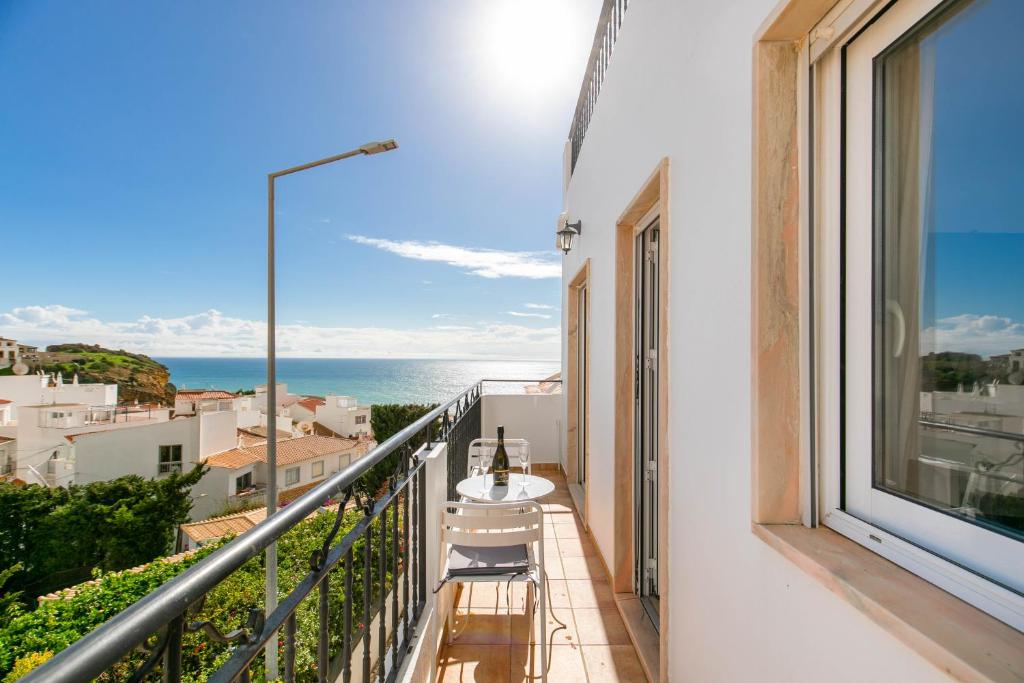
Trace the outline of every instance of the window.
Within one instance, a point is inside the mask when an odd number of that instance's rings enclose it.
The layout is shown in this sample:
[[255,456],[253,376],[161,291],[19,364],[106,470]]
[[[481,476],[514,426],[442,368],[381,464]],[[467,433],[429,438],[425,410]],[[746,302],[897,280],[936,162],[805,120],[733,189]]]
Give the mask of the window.
[[366,424],[367,420],[367,416],[365,415],[359,415],[355,416],[355,424],[359,425]]
[[324,472],[324,461],[317,461],[312,463],[311,468],[311,476],[314,478],[323,476]]
[[248,473],[236,478],[236,492],[244,491],[252,487],[252,472],[248,472]]
[[300,467],[294,467],[285,470],[285,485],[293,485],[298,483],[300,478]]
[[825,523],[1020,629],[1024,623],[1024,378],[1007,360],[1024,344],[1024,210],[1017,196],[1023,182],[1024,100],[1018,84],[1024,81],[1024,47],[1016,34],[1024,21],[1024,5],[1016,0],[898,0],[813,65],[816,233],[824,243],[815,255],[821,330],[817,338]]
[[159,463],[158,472],[162,474],[165,473],[182,472],[182,444],[175,444],[173,445],[163,445],[159,446]]

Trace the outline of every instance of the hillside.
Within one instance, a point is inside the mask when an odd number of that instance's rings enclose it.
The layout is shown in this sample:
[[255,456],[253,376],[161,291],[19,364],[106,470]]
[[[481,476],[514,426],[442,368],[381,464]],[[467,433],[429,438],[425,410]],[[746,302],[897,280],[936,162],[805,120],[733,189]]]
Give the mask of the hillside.
[[136,354],[121,350],[110,350],[97,345],[75,344],[48,345],[47,351],[38,353],[38,365],[32,362],[32,369],[41,369],[45,372],[61,372],[65,381],[70,381],[76,372],[81,383],[116,383],[119,387],[119,401],[124,402],[156,402],[173,405],[175,387],[169,383],[169,371],[167,367],[142,354]]

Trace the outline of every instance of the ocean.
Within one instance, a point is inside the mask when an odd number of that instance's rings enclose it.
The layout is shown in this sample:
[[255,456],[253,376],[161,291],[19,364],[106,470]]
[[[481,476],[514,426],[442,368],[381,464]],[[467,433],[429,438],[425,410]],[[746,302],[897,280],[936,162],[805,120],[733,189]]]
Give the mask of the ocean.
[[[434,403],[452,398],[480,379],[540,380],[560,371],[560,363],[555,361],[429,360],[403,359],[310,359],[284,358],[277,361],[277,382],[286,383],[290,393],[322,396],[330,393],[355,396],[361,404],[384,403]],[[179,389],[217,388],[232,391],[251,388],[266,381],[266,364],[264,359],[238,358],[155,358],[170,369],[170,381]],[[491,393],[506,393],[520,390],[521,384],[488,384],[487,391]]]

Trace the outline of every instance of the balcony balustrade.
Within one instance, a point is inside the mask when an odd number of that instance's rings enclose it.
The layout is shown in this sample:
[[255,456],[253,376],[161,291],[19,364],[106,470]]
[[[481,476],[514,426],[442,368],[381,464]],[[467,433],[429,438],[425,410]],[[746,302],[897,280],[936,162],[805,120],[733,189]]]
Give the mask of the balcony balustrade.
[[[22,679],[27,683],[92,680],[105,674],[112,680],[159,680],[174,682],[199,676],[224,683],[265,679],[264,650],[276,645],[284,681],[389,681],[422,679],[424,662],[431,667],[438,650],[438,623],[449,610],[459,619],[459,597],[447,591],[434,595],[442,550],[439,540],[439,511],[445,500],[455,498],[454,485],[466,475],[469,443],[504,422],[512,433],[526,435],[549,462],[549,476],[557,477],[554,461],[561,456],[561,400],[556,379],[510,389],[511,383],[482,381],[432,411],[245,534],[227,543],[54,657]],[[267,615],[257,604],[230,624],[212,622],[203,605],[212,591],[316,511],[335,515],[331,529],[308,559],[305,574],[289,582],[275,609]],[[570,537],[581,530],[562,481],[546,506],[562,527],[568,554],[595,552],[587,538]],[[190,671],[196,647],[212,648],[219,654],[215,671]],[[553,590],[561,591],[566,560],[556,553],[552,562]],[[376,492],[368,490],[368,474],[386,467],[385,481]],[[607,583],[595,576],[592,588],[607,602]],[[568,651],[558,650],[552,667],[569,658]],[[338,502],[337,511],[322,512],[326,499]],[[612,617],[602,602],[603,614],[585,614],[605,621]],[[442,662],[442,677],[451,678],[453,669]],[[507,641],[509,657],[522,654]],[[485,398],[485,382],[495,388]],[[547,531],[553,544],[558,530]]]

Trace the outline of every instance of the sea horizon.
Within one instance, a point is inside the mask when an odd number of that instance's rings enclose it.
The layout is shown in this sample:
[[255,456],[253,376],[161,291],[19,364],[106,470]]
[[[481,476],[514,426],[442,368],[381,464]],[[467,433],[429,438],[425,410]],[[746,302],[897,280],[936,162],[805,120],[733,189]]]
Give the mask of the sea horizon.
[[[324,396],[330,394],[355,396],[361,404],[384,403],[434,403],[450,399],[481,379],[500,379],[526,382],[544,379],[561,370],[559,361],[536,360],[384,358],[288,358],[277,358],[277,381],[288,385],[288,392],[304,395]],[[153,357],[170,369],[170,381],[177,389],[221,389],[230,391],[249,390],[266,382],[266,359],[262,357]],[[489,392],[518,391],[523,384],[513,382],[488,387]]]

